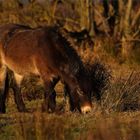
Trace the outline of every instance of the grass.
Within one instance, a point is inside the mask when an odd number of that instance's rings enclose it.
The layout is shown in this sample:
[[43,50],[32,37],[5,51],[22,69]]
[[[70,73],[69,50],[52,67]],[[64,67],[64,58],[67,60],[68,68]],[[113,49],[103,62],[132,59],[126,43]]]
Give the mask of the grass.
[[99,140],[107,140],[108,138],[111,140],[115,140],[122,139],[129,140],[138,139],[140,136],[140,122],[139,118],[140,116],[140,112],[115,113],[109,114],[104,113],[99,111],[84,115],[82,115],[78,113],[66,113],[59,115],[53,114],[49,114],[37,112],[33,113],[17,113],[5,115],[1,115],[0,123],[1,121],[0,130],[0,139],[7,140],[17,140],[15,139],[22,140],[33,140],[31,139],[38,140],[65,140],[63,139],[70,140],[94,140],[92,139]]

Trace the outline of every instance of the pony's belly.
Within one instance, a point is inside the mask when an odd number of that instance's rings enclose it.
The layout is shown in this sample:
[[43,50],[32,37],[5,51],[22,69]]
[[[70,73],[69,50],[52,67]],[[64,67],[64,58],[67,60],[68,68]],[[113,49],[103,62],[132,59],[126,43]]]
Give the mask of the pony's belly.
[[39,75],[38,69],[36,67],[33,63],[33,62],[29,60],[27,61],[22,62],[24,61],[17,62],[19,61],[12,61],[12,59],[5,59],[5,65],[11,70],[15,73],[19,74],[20,75],[27,75],[31,73],[37,75]]

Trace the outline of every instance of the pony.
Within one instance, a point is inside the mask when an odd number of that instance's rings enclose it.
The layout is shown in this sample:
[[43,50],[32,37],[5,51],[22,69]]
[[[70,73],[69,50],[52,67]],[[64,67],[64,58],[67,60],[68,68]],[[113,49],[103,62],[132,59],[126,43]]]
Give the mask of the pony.
[[0,94],[0,112],[4,112],[5,103],[7,92],[9,87],[7,83],[8,79],[8,70],[12,73],[14,80],[12,87],[14,91],[15,101],[17,105],[19,111],[26,111],[25,105],[22,98],[20,94],[20,85],[22,80],[24,76],[28,76],[30,74],[34,74],[39,76],[43,80],[46,92],[45,91],[44,96],[43,111],[55,110],[55,99],[54,88],[57,82],[60,79],[65,82],[70,90],[69,94],[71,102],[74,104],[74,108],[77,108],[80,112],[85,113],[90,112],[92,108],[91,97],[92,90],[92,86],[90,78],[86,73],[86,69],[76,51],[59,31],[58,26],[50,26],[35,28],[29,28],[31,27],[15,24],[7,24],[9,25],[4,25],[0,27],[0,50],[1,64],[1,68],[5,69],[5,74],[1,75],[1,79],[5,79],[4,89]]

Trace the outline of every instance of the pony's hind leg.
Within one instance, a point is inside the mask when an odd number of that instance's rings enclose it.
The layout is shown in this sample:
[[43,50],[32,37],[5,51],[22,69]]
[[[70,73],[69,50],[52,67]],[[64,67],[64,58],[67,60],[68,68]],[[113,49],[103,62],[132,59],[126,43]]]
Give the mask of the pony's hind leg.
[[21,112],[26,112],[27,110],[24,103],[23,98],[22,100],[21,89],[20,84],[23,78],[23,77],[15,73],[11,72],[10,75],[11,73],[11,81],[10,86],[13,90],[14,94],[14,99],[17,106],[18,111]]
[[5,113],[6,111],[6,105],[5,104],[7,96],[9,89],[9,79],[8,74],[6,68],[4,73],[0,73],[1,78],[0,76],[1,80],[0,78],[1,81],[0,82],[1,82],[0,87],[1,85],[0,90],[0,113]]
[[54,77],[51,83],[52,92],[51,93],[49,97],[49,100],[48,105],[52,112],[54,112],[56,109],[56,92],[54,88],[57,83],[60,79],[59,77],[55,77],[55,79]]

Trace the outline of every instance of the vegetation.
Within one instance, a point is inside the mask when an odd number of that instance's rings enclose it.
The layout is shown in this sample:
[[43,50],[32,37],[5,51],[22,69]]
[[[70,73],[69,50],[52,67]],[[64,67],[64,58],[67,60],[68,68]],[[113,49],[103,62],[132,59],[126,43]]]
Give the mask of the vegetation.
[[11,23],[17,23],[27,25],[34,27],[49,25],[58,25],[64,36],[68,39],[78,52],[85,64],[93,74],[91,78],[95,79],[94,85],[97,93],[98,92],[102,95],[101,100],[98,102],[93,99],[93,110],[90,114],[82,115],[77,112],[73,113],[69,111],[69,104],[64,102],[63,91],[63,87],[62,83],[58,83],[56,87],[57,97],[57,105],[58,109],[55,113],[49,114],[41,112],[40,106],[42,102],[42,95],[44,91],[41,80],[37,77],[31,76],[25,78],[22,84],[22,94],[30,113],[18,113],[13,98],[13,92],[11,89],[7,101],[7,114],[0,114],[0,139],[5,140],[65,140],[108,140],[106,139],[115,140],[121,139],[126,140],[136,140],[140,138],[140,76],[139,70],[140,56],[140,3],[136,0],[102,0],[104,1],[80,0],[75,1],[73,0],[31,0],[24,2],[20,0],[4,0],[0,2],[0,24]]
[[140,114],[138,112],[130,113],[125,113],[117,114],[115,113],[111,115],[103,115],[96,111],[96,113],[93,112],[92,114],[86,115],[85,116],[77,114],[66,113],[62,115],[57,115],[51,114],[51,115],[39,113],[29,114],[9,114],[9,116],[1,116],[1,129],[0,127],[1,133],[0,138],[4,140],[16,140],[14,139],[23,140],[30,140],[34,139],[39,140],[51,140],[49,139],[58,140],[71,140],[71,139],[75,140],[79,139],[80,140],[93,140],[93,139],[97,140],[102,139],[100,140],[105,140],[109,139],[114,140],[122,139],[129,140],[135,140],[139,139],[140,135],[140,125],[139,116]]

